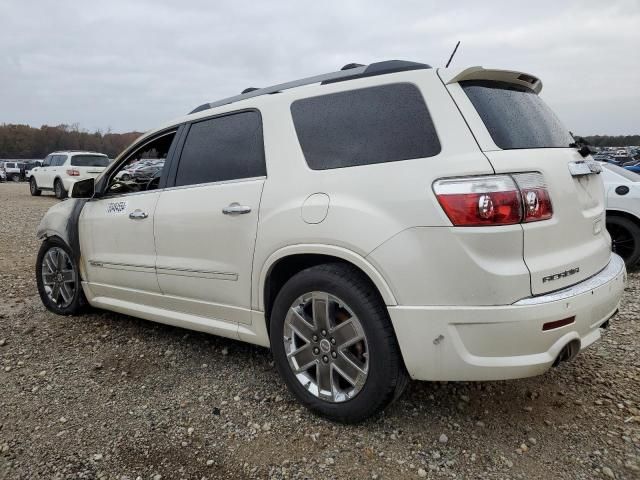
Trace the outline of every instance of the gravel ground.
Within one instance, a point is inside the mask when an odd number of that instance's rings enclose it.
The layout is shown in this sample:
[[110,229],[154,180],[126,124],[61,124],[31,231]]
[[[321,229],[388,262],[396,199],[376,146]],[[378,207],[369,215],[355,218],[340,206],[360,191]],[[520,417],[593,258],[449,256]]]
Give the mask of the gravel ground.
[[0,184],[0,298],[5,300],[0,308],[0,479],[62,478],[66,479],[337,478],[496,478],[545,479],[640,478],[640,324],[638,320],[640,273],[631,273],[621,312],[600,341],[568,364],[539,377],[515,381],[472,383],[412,383],[404,396],[383,415],[357,426],[334,425],[300,408],[278,377],[268,350],[108,312],[94,311],[78,317],[59,317],[44,310],[37,296],[33,272],[38,243],[33,234],[41,216],[56,200],[50,195],[30,198],[27,184]]

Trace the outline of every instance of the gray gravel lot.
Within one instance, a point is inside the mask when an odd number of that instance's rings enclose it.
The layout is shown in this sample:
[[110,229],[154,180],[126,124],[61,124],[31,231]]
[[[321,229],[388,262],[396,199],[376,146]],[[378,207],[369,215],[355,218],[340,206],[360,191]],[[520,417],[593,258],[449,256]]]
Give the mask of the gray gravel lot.
[[120,315],[96,310],[79,317],[58,317],[44,310],[37,296],[33,272],[38,243],[33,234],[41,216],[56,201],[50,194],[30,198],[27,184],[0,184],[0,384],[0,479],[62,478],[66,479],[337,478],[487,478],[498,479],[599,478],[640,479],[640,300],[640,273],[631,273],[621,312],[601,341],[584,352],[573,362],[538,377],[516,381],[471,383],[412,383],[405,395],[383,415],[357,426],[334,425],[300,408],[277,376],[269,350]]

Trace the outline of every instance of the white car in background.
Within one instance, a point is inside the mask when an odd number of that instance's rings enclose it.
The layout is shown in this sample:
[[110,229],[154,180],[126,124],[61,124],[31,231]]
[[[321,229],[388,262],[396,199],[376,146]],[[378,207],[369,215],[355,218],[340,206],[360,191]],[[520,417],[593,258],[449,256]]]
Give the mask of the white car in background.
[[97,177],[109,165],[110,161],[106,154],[86,151],[61,151],[52,153],[46,157],[41,166],[32,169],[29,182],[31,195],[38,196],[44,190],[54,191],[56,197],[62,199],[66,197],[68,192],[75,181]]
[[4,179],[7,181],[12,181],[19,182],[23,178],[23,174],[24,164],[18,161],[5,161],[1,167],[4,174]]
[[607,207],[606,225],[612,239],[612,249],[625,260],[627,267],[635,266],[640,259],[640,175],[624,168],[608,163],[602,163],[603,169],[602,176],[606,191]]

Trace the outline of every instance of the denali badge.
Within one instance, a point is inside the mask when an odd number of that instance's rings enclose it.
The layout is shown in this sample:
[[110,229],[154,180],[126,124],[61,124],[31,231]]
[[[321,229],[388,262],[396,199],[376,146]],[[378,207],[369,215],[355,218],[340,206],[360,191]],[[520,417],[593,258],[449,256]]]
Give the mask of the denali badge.
[[577,267],[566,271],[543,277],[542,282],[544,283],[553,281],[573,275],[579,272],[580,271],[579,267]]

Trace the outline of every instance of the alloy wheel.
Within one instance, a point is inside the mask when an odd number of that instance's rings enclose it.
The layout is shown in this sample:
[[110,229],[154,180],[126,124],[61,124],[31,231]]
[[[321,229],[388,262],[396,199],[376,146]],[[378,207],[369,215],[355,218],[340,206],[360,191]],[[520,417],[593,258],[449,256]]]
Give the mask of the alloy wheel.
[[61,248],[57,247],[53,247],[46,252],[43,258],[41,268],[42,281],[45,292],[50,301],[60,308],[66,308],[72,303],[78,286],[76,270],[70,256]]
[[327,402],[338,403],[352,399],[361,391],[367,379],[369,367],[369,352],[367,340],[362,323],[345,302],[330,294],[315,291],[302,295],[289,308],[284,322],[283,341],[288,362],[297,379],[309,393]]

